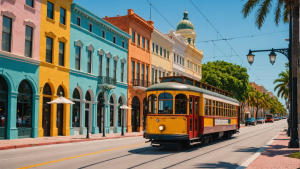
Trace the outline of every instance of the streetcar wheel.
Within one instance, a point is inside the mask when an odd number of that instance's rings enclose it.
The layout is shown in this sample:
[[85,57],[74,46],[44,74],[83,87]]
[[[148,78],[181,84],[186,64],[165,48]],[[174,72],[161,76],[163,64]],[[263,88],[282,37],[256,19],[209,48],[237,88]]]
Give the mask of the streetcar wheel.
[[206,146],[209,142],[209,137],[207,136],[205,136],[204,140]]
[[227,135],[228,139],[232,137],[232,132],[228,132],[228,137]]
[[210,134],[209,138],[209,142],[212,142],[213,140],[213,138]]

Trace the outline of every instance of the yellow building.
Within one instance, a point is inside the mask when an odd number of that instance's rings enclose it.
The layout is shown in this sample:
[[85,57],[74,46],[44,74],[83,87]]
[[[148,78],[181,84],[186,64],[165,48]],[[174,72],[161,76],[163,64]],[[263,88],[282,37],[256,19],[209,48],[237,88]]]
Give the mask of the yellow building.
[[67,98],[69,98],[69,48],[70,30],[71,6],[72,0],[41,0],[41,23],[40,46],[40,58],[41,62],[39,72],[39,90],[40,94],[39,111],[39,137],[48,136],[69,135],[70,131],[70,106],[65,105],[47,104],[47,102],[51,101],[62,95]]
[[183,35],[188,43],[188,46],[185,53],[186,54],[185,71],[188,75],[190,77],[197,80],[201,80],[202,76],[202,67],[201,67],[203,56],[202,50],[197,49],[195,45],[196,36],[197,36],[195,31],[194,30],[194,25],[189,21],[188,17],[188,13],[185,9],[183,20],[178,23],[176,33]]
[[152,84],[158,83],[160,77],[170,76],[172,73],[172,56],[174,41],[164,34],[155,28],[151,35],[152,44],[151,59],[151,80]]

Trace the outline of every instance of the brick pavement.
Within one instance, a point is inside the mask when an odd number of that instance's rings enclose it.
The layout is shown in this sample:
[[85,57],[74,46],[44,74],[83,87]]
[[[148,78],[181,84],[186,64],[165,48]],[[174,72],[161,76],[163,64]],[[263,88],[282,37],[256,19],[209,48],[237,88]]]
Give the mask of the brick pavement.
[[288,143],[291,137],[287,137],[285,130],[284,132],[280,132],[280,133],[274,140],[269,147],[264,150],[247,168],[248,169],[296,169],[300,167],[300,160],[298,159],[287,157],[291,154],[295,152],[299,151],[299,149],[294,149],[288,148]]
[[131,133],[125,133],[125,136],[121,136],[121,133],[118,133],[106,134],[106,137],[102,137],[102,134],[90,134],[90,139],[86,139],[86,135],[65,136],[48,137],[32,138],[17,139],[11,140],[0,140],[0,150],[4,150],[11,149],[27,147],[41,146],[45,145],[58,144],[71,143],[78,142],[91,141],[109,139],[114,139],[128,137],[134,137],[143,136],[143,132],[135,132]]

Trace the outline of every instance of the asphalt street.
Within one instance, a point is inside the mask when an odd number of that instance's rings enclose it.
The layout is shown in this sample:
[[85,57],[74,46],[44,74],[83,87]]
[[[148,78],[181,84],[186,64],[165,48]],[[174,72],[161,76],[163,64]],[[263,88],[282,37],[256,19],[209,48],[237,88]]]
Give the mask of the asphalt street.
[[136,137],[104,140],[54,145],[43,146],[6,150],[0,151],[0,169],[26,168],[69,169],[80,169],[107,168],[111,169],[130,168],[184,168],[219,168],[234,169],[254,154],[259,148],[263,146],[287,126],[286,119],[272,123],[262,124],[246,127],[240,129],[240,133],[236,134],[230,139],[225,140],[219,139],[206,146],[201,146],[185,147],[179,150],[171,149],[157,148],[151,147],[149,143],[145,143],[145,139],[141,137]]

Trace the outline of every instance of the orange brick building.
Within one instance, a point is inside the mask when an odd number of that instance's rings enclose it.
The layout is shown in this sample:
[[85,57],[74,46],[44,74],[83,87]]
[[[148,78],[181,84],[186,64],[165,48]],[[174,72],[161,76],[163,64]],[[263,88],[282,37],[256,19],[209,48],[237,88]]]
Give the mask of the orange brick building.
[[146,88],[150,86],[151,54],[150,56],[151,44],[151,34],[154,29],[152,21],[147,21],[142,18],[138,15],[134,13],[133,9],[128,9],[128,14],[124,16],[108,17],[102,18],[128,33],[132,36],[128,43],[128,99],[127,103],[132,109],[127,111],[127,132],[143,131],[144,114],[146,107],[142,106],[146,104],[146,94],[145,92]]

